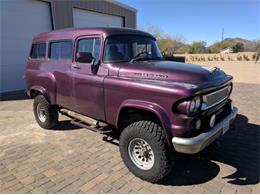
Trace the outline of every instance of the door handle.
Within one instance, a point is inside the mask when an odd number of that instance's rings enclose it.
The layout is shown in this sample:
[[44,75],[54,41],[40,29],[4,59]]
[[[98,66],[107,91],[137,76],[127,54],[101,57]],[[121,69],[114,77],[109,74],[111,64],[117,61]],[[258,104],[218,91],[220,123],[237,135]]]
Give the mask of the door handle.
[[76,64],[72,64],[71,67],[76,69],[80,69],[80,67]]

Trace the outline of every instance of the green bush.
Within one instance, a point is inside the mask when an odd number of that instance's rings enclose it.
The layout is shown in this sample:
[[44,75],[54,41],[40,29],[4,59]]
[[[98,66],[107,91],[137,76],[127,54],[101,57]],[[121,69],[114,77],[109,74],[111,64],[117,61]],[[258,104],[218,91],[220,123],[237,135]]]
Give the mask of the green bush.
[[240,42],[236,43],[232,48],[232,49],[234,53],[243,52],[244,50],[244,44]]

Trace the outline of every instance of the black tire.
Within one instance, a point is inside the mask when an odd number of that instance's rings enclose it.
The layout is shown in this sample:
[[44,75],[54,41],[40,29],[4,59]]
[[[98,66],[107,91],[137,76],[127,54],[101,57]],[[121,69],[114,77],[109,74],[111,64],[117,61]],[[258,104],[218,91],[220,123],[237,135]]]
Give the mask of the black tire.
[[[138,177],[142,179],[153,183],[161,180],[170,172],[172,167],[172,163],[169,155],[170,149],[166,143],[166,138],[161,126],[151,121],[139,121],[131,124],[124,129],[120,136],[120,143],[119,141],[120,148],[120,152],[123,160],[125,164],[132,173]],[[154,155],[154,159],[152,167],[147,170],[144,170],[138,167],[132,159],[133,158],[129,151],[131,147],[131,141],[140,138],[149,144],[152,150]]]
[[[34,115],[36,120],[40,127],[44,128],[45,129],[51,129],[57,125],[58,121],[58,111],[56,106],[52,105],[49,104],[49,103],[43,95],[39,95],[35,97],[33,105]],[[39,109],[44,113],[45,117],[44,121],[39,115],[39,112],[36,110]]]

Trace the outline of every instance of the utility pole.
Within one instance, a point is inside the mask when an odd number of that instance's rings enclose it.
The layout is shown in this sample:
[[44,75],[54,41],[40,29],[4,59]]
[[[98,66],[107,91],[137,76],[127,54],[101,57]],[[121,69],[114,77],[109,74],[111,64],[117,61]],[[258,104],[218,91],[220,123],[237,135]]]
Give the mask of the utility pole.
[[224,39],[224,28],[222,28],[222,42]]

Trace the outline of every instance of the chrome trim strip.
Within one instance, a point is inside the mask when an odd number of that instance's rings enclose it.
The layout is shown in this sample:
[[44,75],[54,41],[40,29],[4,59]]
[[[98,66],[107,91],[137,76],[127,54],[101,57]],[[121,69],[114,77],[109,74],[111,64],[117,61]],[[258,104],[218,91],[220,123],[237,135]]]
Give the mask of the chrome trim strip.
[[202,98],[203,102],[202,100],[202,105],[201,110],[206,110],[218,104],[228,98],[228,95],[217,102],[209,106],[207,106],[207,97],[211,96],[217,93],[219,93],[223,91],[228,89],[228,86],[225,87],[219,90],[213,92],[209,94],[203,95]]
[[238,109],[234,106],[231,112],[231,113],[219,122],[212,128],[208,131],[203,133],[195,137],[189,138],[172,137],[172,143],[174,147],[174,148],[177,152],[189,154],[193,154],[197,153],[201,151],[220,136],[223,133],[225,124],[228,123],[230,124],[235,118],[238,112]]

